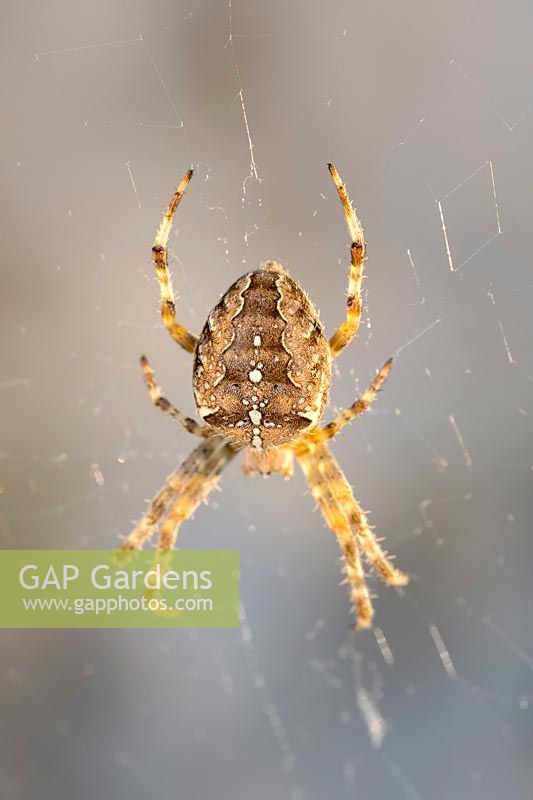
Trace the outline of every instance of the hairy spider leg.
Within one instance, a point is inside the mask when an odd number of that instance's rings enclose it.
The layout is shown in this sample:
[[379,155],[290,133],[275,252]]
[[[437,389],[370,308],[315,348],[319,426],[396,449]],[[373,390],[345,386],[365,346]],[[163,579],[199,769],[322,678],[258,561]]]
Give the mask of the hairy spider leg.
[[200,437],[207,437],[215,435],[213,430],[207,426],[203,426],[177,409],[167,398],[163,396],[161,388],[157,383],[152,369],[147,358],[143,355],[140,360],[141,365],[145,382],[148,388],[151,399],[155,406],[175,419],[189,432]]
[[176,321],[175,312],[175,302],[168,262],[167,244],[175,212],[182,198],[186,188],[193,174],[193,170],[188,170],[179,185],[164,215],[160,226],[156,235],[152,250],[161,297],[161,310],[163,321],[173,340],[190,353],[194,353],[198,339],[184,327]]
[[393,359],[389,358],[377,374],[374,380],[361,396],[355,400],[353,404],[348,408],[344,410],[333,420],[322,428],[318,428],[306,435],[306,439],[315,443],[323,442],[337,435],[344,426],[360,415],[367,411],[370,406],[374,402],[381,387],[387,378],[393,363]]
[[215,436],[201,442],[181,465],[168,476],[164,484],[152,499],[148,510],[132,532],[124,538],[120,550],[137,550],[142,548],[145,543],[149,541],[172,500],[178,495],[190,491],[190,487],[197,475],[202,475],[207,481],[211,470],[217,471],[219,462],[228,463],[227,442],[220,437]]
[[362,304],[361,287],[366,250],[363,229],[352,205],[346,189],[334,165],[328,163],[328,168],[337,190],[344,212],[351,241],[351,262],[348,289],[346,313],[346,318],[329,340],[330,349],[332,358],[336,358],[339,354],[351,341],[357,333],[360,323],[362,311]]
[[[328,524],[336,534],[346,563],[347,576],[350,582],[354,606],[358,616],[357,628],[361,629],[371,627],[373,613],[370,598],[364,575],[355,554],[358,545],[361,548],[369,564],[385,583],[396,586],[405,586],[409,580],[408,576],[393,566],[390,559],[381,547],[370,527],[365,513],[355,498],[348,482],[329,447],[325,442],[315,446],[311,445],[306,453],[299,453],[297,458],[308,481],[312,492]],[[348,538],[348,530],[352,535]]]
[[[236,454],[237,450],[221,438],[220,446],[210,455],[197,461],[194,474],[190,475],[188,480],[182,489],[167,517],[162,524],[158,546],[161,551],[169,550],[175,547],[179,529],[182,523],[193,515],[198,507],[218,484],[223,470]],[[210,439],[207,443],[214,440]]]

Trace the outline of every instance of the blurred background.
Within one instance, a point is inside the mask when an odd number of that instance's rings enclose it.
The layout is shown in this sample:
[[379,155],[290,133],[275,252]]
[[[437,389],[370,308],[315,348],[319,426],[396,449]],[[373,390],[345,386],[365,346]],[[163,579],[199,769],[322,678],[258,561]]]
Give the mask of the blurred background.
[[355,636],[334,535],[325,528],[299,471],[292,481],[246,479],[235,462],[223,477],[222,488],[180,531],[183,548],[236,548],[242,564],[242,628],[228,631],[2,631],[0,796],[19,800],[224,798],[464,800],[531,797],[533,780],[533,632],[532,538],[533,390],[531,239],[533,9],[528,2],[402,2],[191,0],[10,1],[2,3],[2,212],[1,541],[3,547],[113,548],[169,473],[194,445],[193,438],[152,407],[142,382],[137,359],[146,352],[166,393],[179,408],[192,415],[191,360],[162,329],[150,248],[163,211],[186,167],[196,169],[170,239],[179,320],[198,333],[210,309],[233,280],[269,257],[283,261],[310,293],[330,333],[343,318],[349,253],[344,217],[324,164],[335,161],[364,223],[369,248],[363,324],[357,341],[337,360],[328,415],[350,403],[388,356],[396,353],[395,368],[373,411],[344,431],[333,448],[376,528],[413,582],[400,594],[370,579],[376,595],[376,630]]

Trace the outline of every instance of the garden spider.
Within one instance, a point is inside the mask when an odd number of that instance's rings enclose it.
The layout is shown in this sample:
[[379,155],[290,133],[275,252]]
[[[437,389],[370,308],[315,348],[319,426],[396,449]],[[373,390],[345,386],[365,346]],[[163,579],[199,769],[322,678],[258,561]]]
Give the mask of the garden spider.
[[277,261],[265,261],[258,270],[243,275],[226,292],[210,314],[198,339],[176,321],[174,297],[168,264],[167,245],[173,217],[193,173],[187,171],[165,213],[152,249],[161,296],[162,318],[173,340],[194,356],[193,387],[202,425],[181,413],[163,396],[146,357],[140,358],[144,376],[153,403],[203,441],[169,477],[151,501],[149,509],[132,532],[122,541],[121,550],[141,549],[162,521],[158,548],[163,552],[175,547],[180,524],[190,517],[219,481],[223,468],[243,449],[245,475],[278,472],[289,479],[296,458],[329,527],[335,532],[341,549],[359,630],[372,627],[373,610],[361,559],[361,551],[379,577],[389,585],[402,586],[408,584],[408,577],[393,566],[372,532],[365,514],[326,442],[370,406],[391,370],[392,358],[386,362],[362,396],[323,428],[319,424],[330,390],[331,362],[356,335],[362,312],[361,283],[365,257],[364,233],[336,168],[331,164],[327,165],[342,204],[351,241],[351,260],[346,319],[327,342],[316,311],[304,291]]

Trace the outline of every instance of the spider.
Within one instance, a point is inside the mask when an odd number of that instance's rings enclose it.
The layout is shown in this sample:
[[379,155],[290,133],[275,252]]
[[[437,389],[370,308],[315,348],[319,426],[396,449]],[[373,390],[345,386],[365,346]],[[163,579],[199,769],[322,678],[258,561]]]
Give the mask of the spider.
[[258,270],[243,275],[229,288],[211,312],[198,338],[176,321],[174,295],[168,263],[167,244],[174,215],[192,176],[192,169],[185,174],[168,207],[156,235],[152,251],[160,291],[162,319],[172,339],[194,357],[193,387],[201,423],[184,415],[164,397],[146,357],[141,358],[142,371],[153,403],[202,441],[176,470],[171,473],[150,503],[148,511],[121,544],[121,550],[140,550],[160,525],[158,549],[166,552],[175,546],[180,525],[190,517],[219,482],[223,469],[239,452],[244,451],[243,470],[246,475],[279,473],[289,479],[296,458],[327,523],[336,535],[342,554],[358,630],[372,627],[373,609],[360,554],[387,585],[405,586],[409,577],[393,566],[368,524],[367,518],[327,443],[346,425],[369,408],[392,368],[392,359],[387,360],[365,392],[326,426],[319,425],[329,393],[332,362],[358,332],[362,310],[361,284],[366,249],[363,231],[339,174],[333,164],[327,164],[343,208],[351,242],[351,260],[345,321],[327,341],[316,310],[305,292],[278,261],[265,261]]

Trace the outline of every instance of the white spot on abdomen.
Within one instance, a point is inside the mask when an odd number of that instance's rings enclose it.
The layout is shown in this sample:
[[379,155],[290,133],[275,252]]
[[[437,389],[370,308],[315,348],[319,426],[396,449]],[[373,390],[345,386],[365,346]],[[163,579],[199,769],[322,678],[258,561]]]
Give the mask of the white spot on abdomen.
[[254,347],[260,347],[261,345],[261,339],[260,335],[255,335],[254,338],[253,343]]
[[260,383],[263,377],[261,371],[258,369],[254,369],[250,371],[248,376],[250,381],[253,383]]
[[256,409],[251,409],[253,410],[249,411],[249,416],[254,426],[258,426],[260,424],[262,417],[262,415],[260,411]]
[[215,413],[221,409],[218,405],[213,408],[212,408],[205,406],[200,406],[198,410],[201,417],[204,419],[208,416]]

